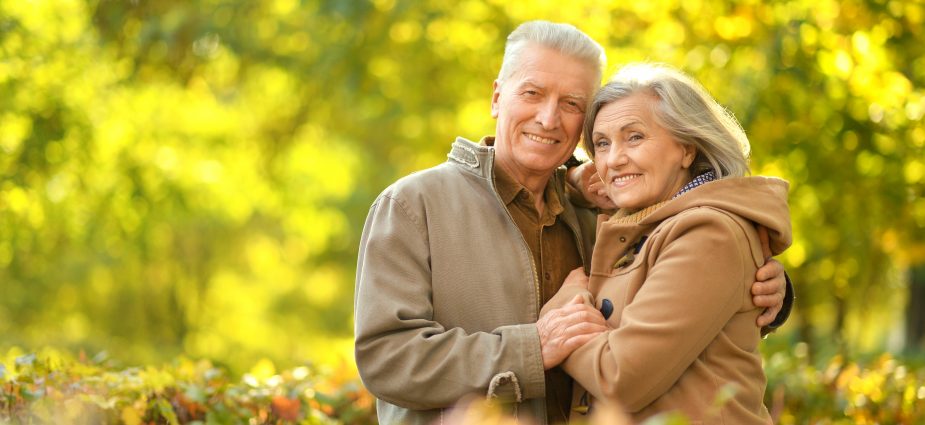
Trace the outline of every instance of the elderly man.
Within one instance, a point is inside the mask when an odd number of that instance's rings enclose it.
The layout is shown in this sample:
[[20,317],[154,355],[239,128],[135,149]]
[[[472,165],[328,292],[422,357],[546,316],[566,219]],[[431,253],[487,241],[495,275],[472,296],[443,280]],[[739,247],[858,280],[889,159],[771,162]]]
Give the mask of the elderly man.
[[[539,319],[540,308],[556,292],[568,274],[589,265],[597,215],[591,210],[574,207],[565,193],[565,164],[580,138],[585,109],[601,79],[603,49],[589,37],[570,25],[536,21],[523,24],[508,37],[503,63],[491,97],[491,114],[497,121],[495,138],[485,137],[479,145],[457,137],[444,164],[405,177],[387,188],[373,203],[363,231],[359,252],[355,304],[356,360],[363,382],[377,398],[377,409],[381,423],[432,423],[464,395],[479,394],[512,402],[513,411],[538,423],[565,421],[570,400],[571,382],[556,366],[576,348],[607,328],[601,314],[592,307],[576,301]],[[772,277],[754,285],[758,305],[780,311],[785,286],[779,262],[758,272]]]

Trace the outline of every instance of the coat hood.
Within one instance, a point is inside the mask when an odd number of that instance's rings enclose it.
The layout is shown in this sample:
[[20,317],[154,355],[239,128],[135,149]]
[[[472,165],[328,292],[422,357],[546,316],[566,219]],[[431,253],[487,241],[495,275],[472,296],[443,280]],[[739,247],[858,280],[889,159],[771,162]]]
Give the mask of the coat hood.
[[637,223],[643,225],[657,223],[684,210],[697,207],[711,207],[731,212],[766,228],[769,232],[771,252],[776,255],[784,251],[792,242],[792,232],[787,198],[789,186],[787,181],[776,177],[751,176],[747,177],[726,178],[706,183],[664,204]]

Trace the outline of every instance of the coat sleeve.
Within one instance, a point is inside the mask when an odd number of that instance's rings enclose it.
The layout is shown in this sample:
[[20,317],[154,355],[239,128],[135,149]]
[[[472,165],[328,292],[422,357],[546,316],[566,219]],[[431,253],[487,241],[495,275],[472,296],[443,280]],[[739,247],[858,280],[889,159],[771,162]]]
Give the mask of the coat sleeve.
[[467,394],[487,395],[515,401],[545,396],[544,372],[536,324],[502,326],[489,332],[468,333],[460,328],[447,328],[435,320],[432,299],[432,279],[427,231],[421,216],[399,199],[384,195],[372,206],[362,234],[357,267],[355,302],[355,357],[362,381],[374,396],[393,404],[410,409],[428,409],[449,407]]
[[743,306],[746,286],[752,282],[756,268],[746,237],[738,223],[722,213],[707,209],[697,209],[690,212],[669,227],[662,246],[649,248],[658,251],[650,262],[648,275],[633,299],[622,312],[619,327],[597,337],[575,351],[564,363],[564,369],[597,399],[615,400],[631,412],[642,409],[667,391],[719,333],[726,324]]

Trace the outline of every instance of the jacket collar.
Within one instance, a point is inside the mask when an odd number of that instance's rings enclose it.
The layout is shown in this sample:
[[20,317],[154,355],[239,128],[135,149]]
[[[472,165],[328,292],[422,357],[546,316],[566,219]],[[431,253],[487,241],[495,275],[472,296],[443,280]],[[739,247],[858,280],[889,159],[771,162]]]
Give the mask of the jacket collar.
[[[505,205],[509,204],[519,192],[526,189],[510,177],[495,169],[494,159],[495,149],[493,145],[495,138],[491,136],[486,136],[477,144],[463,137],[457,137],[452,146],[451,150],[447,155],[449,162],[454,162],[461,165],[463,169],[491,181],[493,189],[498,193]],[[552,208],[552,212],[557,215],[563,211],[564,204],[563,199],[564,194],[560,189],[557,181],[565,178],[561,175],[560,170],[555,170],[547,183],[545,194],[548,206]]]
[[457,137],[452,146],[451,150],[447,155],[449,162],[455,163],[461,165],[464,170],[490,180],[492,171],[494,156],[494,147],[490,146],[477,144],[462,137]]

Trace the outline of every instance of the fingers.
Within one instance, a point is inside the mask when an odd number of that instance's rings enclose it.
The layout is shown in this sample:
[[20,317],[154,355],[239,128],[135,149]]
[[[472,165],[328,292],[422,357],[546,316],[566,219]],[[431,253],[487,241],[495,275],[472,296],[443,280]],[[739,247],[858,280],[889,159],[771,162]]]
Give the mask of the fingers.
[[568,327],[562,335],[566,338],[572,338],[580,335],[601,333],[608,330],[606,323],[596,322],[592,322],[582,322],[574,324]]
[[765,263],[761,268],[759,268],[756,274],[756,280],[763,282],[779,277],[783,280],[784,269],[783,265],[777,260],[772,258]]
[[[760,308],[767,308],[768,310],[759,318],[759,322],[767,321],[763,316],[767,315],[771,317],[772,322],[778,311],[782,309],[786,291],[786,280],[783,274],[783,266],[775,260],[771,260],[756,273],[756,278],[763,281],[756,282],[752,285],[751,292],[753,296],[753,303]],[[767,277],[762,273],[772,275]],[[772,273],[776,271],[780,273]]]
[[783,300],[783,295],[774,293],[770,295],[754,295],[752,300],[754,305],[760,308],[775,308],[775,306],[778,310],[782,308]]
[[584,171],[583,176],[587,178],[583,181],[588,184],[601,181],[596,170],[596,167],[594,167],[593,163],[589,162],[582,165],[587,165],[587,167]]
[[[544,367],[548,369],[557,365],[575,349],[591,338],[607,330],[607,325],[599,311],[590,306],[582,304],[569,304],[561,308],[550,311],[539,320],[536,325],[539,333]],[[580,301],[581,297],[577,296],[572,301]]]
[[592,180],[588,187],[588,192],[602,196],[606,196],[606,191],[605,191],[603,183],[598,180]]
[[779,284],[773,280],[769,282],[755,282],[752,284],[751,293],[753,296],[764,295],[770,295],[775,294],[779,292]]
[[580,326],[586,324],[595,327],[606,329],[606,322],[600,312],[591,306],[580,304],[571,304],[571,302],[583,302],[581,296],[576,296],[565,306],[550,311],[537,322],[537,327],[541,337],[541,340],[546,339],[552,340],[558,338],[571,336],[577,333],[580,333],[588,328]]
[[608,209],[610,210],[617,209],[617,205],[606,195],[605,191],[604,194],[600,195],[599,199],[595,202],[597,206],[603,209]]
[[556,320],[560,320],[572,322],[594,321],[603,320],[603,315],[595,307],[585,304],[582,296],[579,294],[560,308],[550,311],[547,315],[553,314]]
[[608,195],[604,185],[595,175],[592,179],[587,189],[588,195],[593,197],[592,201],[600,208],[609,209],[615,209],[616,207]]
[[563,284],[564,285],[572,285],[579,286],[583,288],[588,288],[588,276],[584,274],[584,270],[582,267],[578,267],[570,272],[567,276]]
[[577,335],[572,337],[567,340],[563,346],[563,350],[568,352],[568,356],[575,350],[579,348],[585,344],[589,341],[605,332],[600,330],[600,332],[588,333]]
[[781,308],[767,308],[762,314],[757,317],[756,323],[758,327],[764,327],[770,325],[776,318]]
[[757,230],[758,230],[759,239],[762,247],[763,254],[765,259],[771,258],[771,251],[770,247],[769,236],[767,228],[763,226],[758,226]]
[[[582,305],[584,302],[583,298],[581,294],[576,294],[573,298],[566,303],[563,307],[574,305]],[[559,309],[560,313],[563,309]]]

